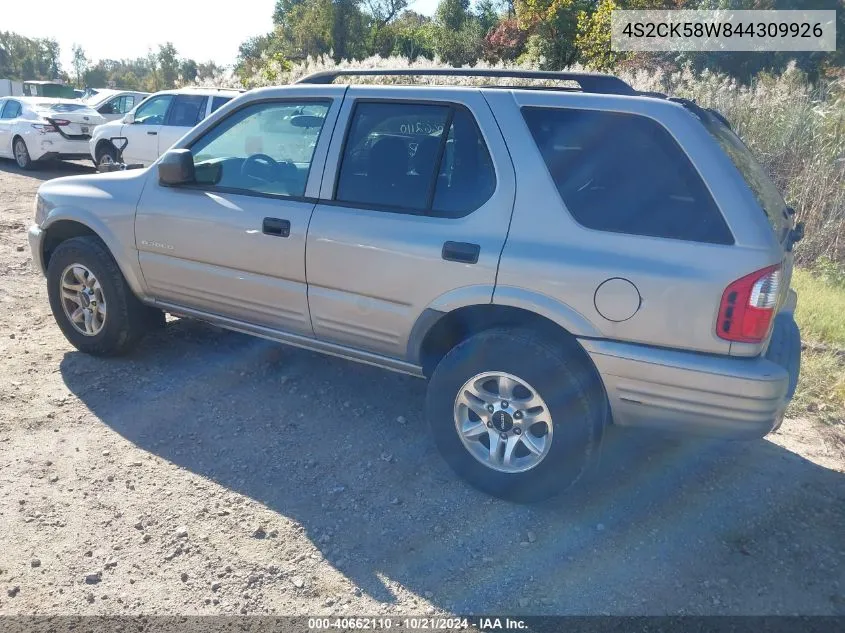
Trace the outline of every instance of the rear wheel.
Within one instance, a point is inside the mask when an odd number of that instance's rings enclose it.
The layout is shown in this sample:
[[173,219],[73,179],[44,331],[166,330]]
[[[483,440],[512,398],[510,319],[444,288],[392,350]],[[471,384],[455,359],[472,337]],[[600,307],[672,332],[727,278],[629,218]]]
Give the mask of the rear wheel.
[[16,137],[13,144],[13,151],[16,163],[22,169],[27,170],[32,167],[32,162],[25,142],[21,137]]
[[489,494],[517,502],[529,502],[551,497],[565,490],[578,480],[593,460],[607,413],[606,400],[601,384],[585,353],[573,340],[549,340],[530,330],[493,329],[471,336],[450,351],[436,368],[429,385],[427,400],[427,413],[437,446],[453,470],[475,487]]

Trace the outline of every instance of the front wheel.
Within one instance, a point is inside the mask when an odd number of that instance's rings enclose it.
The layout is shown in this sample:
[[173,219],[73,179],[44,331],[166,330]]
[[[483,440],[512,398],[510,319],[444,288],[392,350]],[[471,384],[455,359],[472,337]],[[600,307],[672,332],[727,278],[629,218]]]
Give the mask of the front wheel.
[[96,167],[106,167],[118,163],[118,154],[117,149],[113,146],[104,144],[97,150]]
[[143,305],[132,292],[108,249],[100,239],[92,236],[84,236],[67,240],[59,245],[50,258],[47,272],[48,294],[54,318],[68,341],[80,351],[97,356],[119,355],[129,351],[158,318],[163,319],[161,312]]
[[550,340],[530,330],[503,328],[485,331],[470,337],[451,350],[435,369],[428,388],[427,413],[437,446],[453,470],[475,487],[491,495],[517,502],[533,502],[553,496],[567,489],[579,479],[595,456],[607,413],[606,398],[598,376],[585,353],[573,340]]

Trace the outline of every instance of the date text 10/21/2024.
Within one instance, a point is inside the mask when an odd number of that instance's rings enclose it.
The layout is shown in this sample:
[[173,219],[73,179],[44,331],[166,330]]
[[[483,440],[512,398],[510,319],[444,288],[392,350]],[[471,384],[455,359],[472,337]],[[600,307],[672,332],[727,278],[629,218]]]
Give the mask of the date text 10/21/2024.
[[512,630],[524,630],[528,628],[525,621],[517,618],[503,617],[391,617],[377,617],[309,618],[308,623],[309,630],[391,630],[402,631],[409,630],[456,631],[472,630],[483,631]]

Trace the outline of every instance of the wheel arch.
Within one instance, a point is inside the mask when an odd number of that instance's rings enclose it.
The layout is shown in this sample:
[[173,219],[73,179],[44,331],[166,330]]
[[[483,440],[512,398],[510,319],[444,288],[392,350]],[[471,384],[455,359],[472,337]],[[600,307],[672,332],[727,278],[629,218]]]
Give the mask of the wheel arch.
[[41,244],[42,254],[42,264],[45,275],[49,264],[50,258],[57,247],[63,242],[76,237],[89,236],[95,237],[102,241],[116,263],[131,289],[139,297],[143,296],[143,288],[138,273],[119,258],[115,256],[115,248],[116,238],[109,232],[105,226],[94,226],[90,223],[77,218],[59,217],[50,221],[41,228],[45,234]]
[[93,159],[98,163],[102,152],[107,148],[113,149],[117,152],[117,149],[113,143],[109,139],[105,138],[100,138],[97,142],[95,146]]
[[576,334],[559,321],[525,308],[508,305],[487,303],[462,306],[447,312],[431,309],[425,310],[413,327],[408,346],[408,356],[411,361],[421,366],[424,376],[430,377],[436,366],[449,350],[472,334],[496,327],[514,327],[531,329],[556,340],[562,339],[573,342],[583,354],[585,359],[593,368],[599,378],[599,374],[589,355],[577,341]]

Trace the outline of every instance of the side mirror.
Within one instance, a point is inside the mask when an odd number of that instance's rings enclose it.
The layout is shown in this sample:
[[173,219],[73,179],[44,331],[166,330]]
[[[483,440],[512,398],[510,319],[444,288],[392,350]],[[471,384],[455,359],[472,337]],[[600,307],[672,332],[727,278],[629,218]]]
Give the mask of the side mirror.
[[188,149],[173,149],[166,152],[161,158],[157,165],[160,185],[168,186],[178,186],[195,182],[195,170],[192,152]]
[[133,124],[135,120],[134,118],[134,114],[131,110],[130,112],[126,113],[123,118],[123,123],[128,124]]

